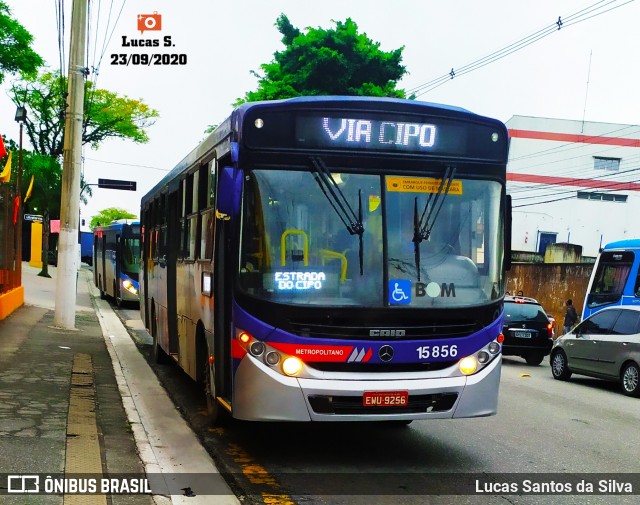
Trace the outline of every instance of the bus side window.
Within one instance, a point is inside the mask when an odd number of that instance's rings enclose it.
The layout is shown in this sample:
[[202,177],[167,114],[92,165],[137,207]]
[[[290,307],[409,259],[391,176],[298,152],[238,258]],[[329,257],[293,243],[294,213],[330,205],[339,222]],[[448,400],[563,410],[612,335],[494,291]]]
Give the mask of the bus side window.
[[639,266],[638,272],[635,283],[634,290],[634,294],[636,297],[640,297],[640,268]]
[[200,166],[199,171],[197,197],[199,217],[197,239],[199,242],[199,253],[198,258],[201,260],[211,260],[213,257],[213,247],[215,220],[215,208],[216,162],[216,158]]

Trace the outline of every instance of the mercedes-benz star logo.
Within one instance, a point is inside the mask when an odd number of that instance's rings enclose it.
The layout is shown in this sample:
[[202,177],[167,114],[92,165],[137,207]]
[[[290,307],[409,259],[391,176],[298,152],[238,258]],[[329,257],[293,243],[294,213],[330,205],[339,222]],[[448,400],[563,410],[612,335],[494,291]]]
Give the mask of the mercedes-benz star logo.
[[392,360],[394,355],[394,351],[392,347],[389,345],[383,345],[379,350],[378,354],[381,361],[388,362]]

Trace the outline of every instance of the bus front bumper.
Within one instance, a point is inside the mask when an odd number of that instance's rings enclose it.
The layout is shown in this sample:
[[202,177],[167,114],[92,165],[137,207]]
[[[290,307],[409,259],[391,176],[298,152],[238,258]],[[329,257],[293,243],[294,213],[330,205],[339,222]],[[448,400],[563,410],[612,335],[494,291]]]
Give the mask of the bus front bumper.
[[[497,356],[490,364],[474,375],[449,377],[424,374],[419,377],[399,374],[374,380],[371,374],[353,374],[353,378],[333,378],[315,379],[287,377],[275,371],[248,354],[240,363],[234,378],[233,415],[237,419],[271,421],[372,421],[478,417],[496,415],[501,367],[501,355]],[[380,392],[384,391],[407,391],[409,395],[409,407],[362,407],[363,392]]]

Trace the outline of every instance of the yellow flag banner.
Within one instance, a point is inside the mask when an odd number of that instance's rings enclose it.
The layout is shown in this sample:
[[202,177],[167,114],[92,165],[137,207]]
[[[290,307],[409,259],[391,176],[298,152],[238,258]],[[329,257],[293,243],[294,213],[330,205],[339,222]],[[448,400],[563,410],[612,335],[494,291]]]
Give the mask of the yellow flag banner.
[[12,152],[9,152],[9,155],[6,163],[4,168],[0,174],[0,182],[5,182],[5,183],[10,181],[11,173],[11,166]]
[[28,200],[31,195],[33,187],[34,181],[34,175],[32,175],[31,178],[25,197],[24,200],[25,203]]

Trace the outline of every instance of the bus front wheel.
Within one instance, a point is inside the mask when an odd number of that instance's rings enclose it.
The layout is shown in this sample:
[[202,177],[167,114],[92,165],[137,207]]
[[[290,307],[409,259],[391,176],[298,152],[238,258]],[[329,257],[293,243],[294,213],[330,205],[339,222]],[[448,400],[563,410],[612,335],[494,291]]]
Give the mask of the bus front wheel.
[[170,363],[170,358],[161,347],[158,341],[157,328],[155,310],[152,310],[151,320],[152,326],[151,330],[151,334],[153,342],[152,347],[152,352],[153,362],[157,364],[166,364]]
[[225,408],[220,404],[216,398],[215,385],[215,365],[209,361],[210,352],[207,352],[205,356],[204,371],[202,379],[206,402],[206,416],[208,424],[214,426],[222,426],[228,421],[229,415]]

